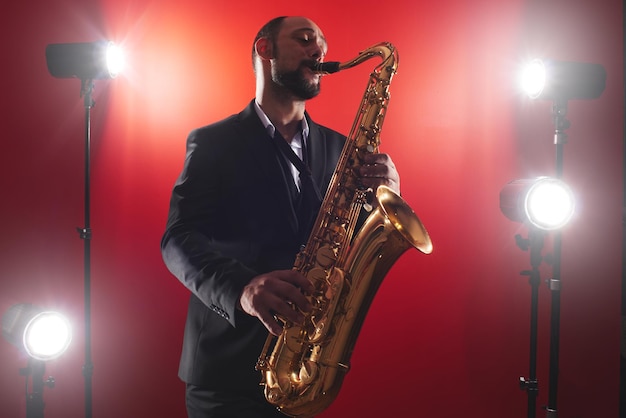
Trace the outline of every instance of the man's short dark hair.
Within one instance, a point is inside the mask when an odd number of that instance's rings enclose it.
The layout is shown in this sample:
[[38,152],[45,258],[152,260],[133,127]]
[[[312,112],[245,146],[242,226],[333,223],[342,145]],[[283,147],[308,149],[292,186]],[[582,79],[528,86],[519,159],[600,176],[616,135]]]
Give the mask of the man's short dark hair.
[[255,66],[255,62],[256,54],[255,45],[257,41],[261,38],[266,38],[275,46],[279,31],[281,27],[284,20],[287,16],[281,16],[272,19],[263,26],[258,32],[254,39],[252,47],[252,62],[253,68],[256,72]]

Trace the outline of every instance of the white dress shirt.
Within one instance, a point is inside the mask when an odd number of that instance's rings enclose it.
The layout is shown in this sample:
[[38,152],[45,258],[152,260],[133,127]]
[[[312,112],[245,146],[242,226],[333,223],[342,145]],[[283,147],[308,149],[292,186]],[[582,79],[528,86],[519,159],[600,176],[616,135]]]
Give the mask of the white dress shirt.
[[[289,144],[297,156],[302,160],[303,156],[303,141],[307,141],[309,132],[309,127],[305,117],[302,121],[302,129],[297,132]],[[254,102],[255,111],[266,129],[271,138],[274,136],[276,128],[275,127],[267,116],[263,111],[256,100]],[[295,166],[291,162],[287,160],[290,167],[290,170],[298,190],[300,190],[300,185],[299,172]]]

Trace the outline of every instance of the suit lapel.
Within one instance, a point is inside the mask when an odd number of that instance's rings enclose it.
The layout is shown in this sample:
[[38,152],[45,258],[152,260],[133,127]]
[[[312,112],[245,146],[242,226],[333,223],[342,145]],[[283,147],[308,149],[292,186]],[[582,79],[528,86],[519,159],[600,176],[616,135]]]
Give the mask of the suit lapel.
[[[277,210],[282,210],[294,233],[298,231],[298,222],[291,197],[291,191],[286,179],[278,158],[280,158],[269,135],[256,114],[253,101],[238,115],[238,122],[237,126],[246,142],[245,147],[249,152],[251,156],[257,163],[257,168],[250,169],[262,180],[273,184],[279,184],[280,186],[271,188],[273,195],[271,200],[275,202]],[[278,183],[274,179],[281,179]]]
[[326,140],[325,136],[318,126],[312,121],[307,112],[306,116],[309,129],[309,137],[307,142],[309,155],[310,167],[312,173],[312,177],[318,188],[322,193],[322,199],[324,191],[323,188],[324,176],[327,170],[327,161],[326,156],[327,152],[326,147]]

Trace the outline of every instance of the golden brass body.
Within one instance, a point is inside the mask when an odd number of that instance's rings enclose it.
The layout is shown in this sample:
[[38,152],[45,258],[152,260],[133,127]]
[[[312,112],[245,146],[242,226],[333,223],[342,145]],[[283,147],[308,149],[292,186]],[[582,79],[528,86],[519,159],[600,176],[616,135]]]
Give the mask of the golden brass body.
[[[314,308],[306,317],[303,324],[294,324],[286,321],[280,337],[269,335],[256,367],[262,372],[266,399],[286,415],[297,417],[311,417],[327,408],[337,396],[349,367],[350,358],[365,316],[378,289],[388,271],[403,252],[413,247],[428,255],[432,250],[432,244],[425,228],[412,210],[399,195],[387,187],[381,185],[376,192],[375,209],[371,209],[367,199],[373,191],[360,189],[355,171],[361,163],[362,154],[377,152],[380,144],[379,137],[389,98],[389,84],[397,69],[398,57],[395,48],[390,43],[381,43],[364,50],[353,60],[339,64],[339,69],[350,68],[378,55],[383,60],[372,72],[356,118],[307,243],[298,255],[293,268],[299,271],[313,283],[316,292],[308,297]],[[355,237],[354,232],[362,207],[372,211]]]

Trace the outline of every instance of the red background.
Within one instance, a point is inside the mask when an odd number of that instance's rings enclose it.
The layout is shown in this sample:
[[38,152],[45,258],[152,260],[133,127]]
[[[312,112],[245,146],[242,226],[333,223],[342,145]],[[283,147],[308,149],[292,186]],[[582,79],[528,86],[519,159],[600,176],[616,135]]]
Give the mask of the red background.
[[[113,81],[97,81],[93,113],[92,185],[93,417],[184,417],[183,387],[176,374],[188,293],[164,268],[159,249],[171,188],[183,162],[185,136],[192,129],[239,111],[253,96],[254,84],[249,55],[252,37],[263,23],[278,14],[303,14],[320,24],[330,44],[328,60],[352,59],[360,49],[386,39],[397,46],[401,56],[382,139],[382,149],[392,155],[401,174],[403,195],[431,232],[434,254],[405,253],[385,279],[364,325],[352,359],[352,369],[337,400],[322,416],[525,417],[527,395],[518,388],[518,376],[528,376],[530,287],[520,271],[529,267],[529,255],[515,246],[513,235],[528,232],[499,213],[498,191],[511,179],[554,174],[553,128],[549,102],[528,102],[514,88],[517,65],[532,56],[601,63],[607,70],[607,89],[599,100],[570,102],[564,178],[576,191],[580,206],[572,224],[564,231],[559,414],[565,417],[616,417],[618,412],[621,280],[623,122],[622,1],[427,1],[401,0],[317,1],[313,3],[183,0],[172,2],[153,0],[118,1],[50,0],[41,3],[15,2],[0,17],[3,45],[0,75],[2,123],[0,249],[0,311],[23,301],[61,310],[71,317],[75,327],[75,342],[64,356],[48,364],[46,371],[57,379],[57,387],[45,390],[46,417],[83,417],[83,243],[74,229],[83,225],[83,108],[78,80],[56,80],[47,73],[44,54],[46,44],[111,39],[126,47],[128,71]],[[324,79],[322,95],[308,105],[315,120],[347,133],[371,67],[367,64]],[[3,339],[0,343],[0,416],[25,417],[23,378],[17,372],[27,359]],[[538,406],[547,404],[550,293],[543,283],[540,290],[538,374],[540,388]],[[543,280],[551,271],[542,267]]]

